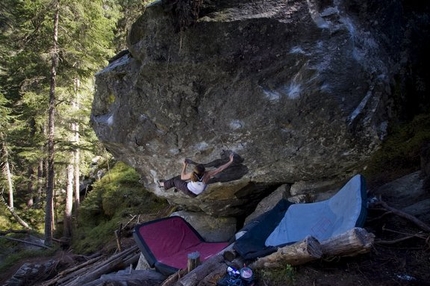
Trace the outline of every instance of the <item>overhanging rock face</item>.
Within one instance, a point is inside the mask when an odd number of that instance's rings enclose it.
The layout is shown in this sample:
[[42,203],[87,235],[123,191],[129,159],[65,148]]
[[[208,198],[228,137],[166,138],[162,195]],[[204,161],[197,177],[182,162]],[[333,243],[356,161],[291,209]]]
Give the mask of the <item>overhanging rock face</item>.
[[[99,139],[120,160],[127,162],[141,173],[144,185],[155,193],[192,210],[202,210],[213,215],[237,215],[254,206],[259,199],[282,183],[337,177],[355,172],[354,167],[373,152],[385,134],[393,69],[390,56],[379,40],[385,36],[369,23],[378,21],[362,11],[354,11],[352,1],[259,1],[217,1],[217,6],[211,6],[211,1],[204,1],[198,22],[181,33],[175,33],[170,16],[158,1],[152,4],[134,24],[128,37],[129,53],[115,60],[96,75],[97,90],[95,94],[92,113],[92,123]],[[212,163],[211,167],[228,160],[228,149],[237,152],[235,164],[227,170],[198,199],[191,199],[180,193],[161,191],[155,181],[179,174],[182,160],[187,157],[199,162]],[[379,10],[385,6],[381,0]]]

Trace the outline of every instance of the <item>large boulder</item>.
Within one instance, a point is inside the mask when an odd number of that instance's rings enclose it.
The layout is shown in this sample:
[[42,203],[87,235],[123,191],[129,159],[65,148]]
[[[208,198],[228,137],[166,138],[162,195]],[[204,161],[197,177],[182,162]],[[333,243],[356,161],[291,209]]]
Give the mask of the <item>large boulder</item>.
[[[201,211],[217,216],[241,215],[253,209],[261,198],[266,196],[282,184],[331,178],[343,179],[358,171],[357,166],[369,157],[385,136],[389,117],[393,78],[399,71],[400,41],[395,35],[400,34],[401,5],[399,1],[347,1],[314,0],[310,1],[236,0],[206,1],[200,7],[199,19],[192,26],[178,32],[172,24],[174,16],[168,11],[179,11],[158,1],[150,5],[132,27],[128,37],[128,51],[115,58],[107,67],[96,74],[96,91],[93,104],[91,121],[98,137],[117,159],[127,162],[141,173],[143,185],[154,193],[193,211]],[[230,150],[236,152],[235,163],[214,180],[206,192],[194,200],[179,192],[167,191],[158,188],[156,181],[179,175],[183,158],[205,163],[208,168],[217,166],[227,161]]]

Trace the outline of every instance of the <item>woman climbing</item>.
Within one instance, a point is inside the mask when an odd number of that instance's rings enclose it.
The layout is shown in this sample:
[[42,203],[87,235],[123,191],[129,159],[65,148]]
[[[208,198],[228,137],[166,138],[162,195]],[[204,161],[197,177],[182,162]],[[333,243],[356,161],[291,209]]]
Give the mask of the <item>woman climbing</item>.
[[184,160],[181,175],[170,179],[165,181],[160,181],[159,185],[165,189],[163,190],[167,190],[173,187],[179,190],[192,197],[195,197],[200,194],[204,191],[210,179],[216,175],[221,172],[232,164],[234,158],[234,154],[232,152],[230,155],[230,160],[226,163],[213,170],[206,171],[204,166],[201,164],[196,164],[192,172],[186,172],[188,164],[192,161],[186,159]]

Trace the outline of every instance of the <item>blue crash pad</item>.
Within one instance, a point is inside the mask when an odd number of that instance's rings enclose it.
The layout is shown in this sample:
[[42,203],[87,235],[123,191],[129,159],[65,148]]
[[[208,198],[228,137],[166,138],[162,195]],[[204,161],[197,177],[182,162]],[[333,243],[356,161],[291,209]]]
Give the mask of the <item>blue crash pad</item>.
[[277,248],[302,240],[307,236],[313,236],[321,242],[356,227],[363,227],[367,213],[367,198],[365,181],[363,175],[356,175],[347,182],[334,196],[327,200],[313,203],[299,204],[292,204],[282,199],[273,209],[265,213],[254,221],[251,228],[241,237],[235,243],[234,248],[244,259],[253,259],[267,255],[277,250]]

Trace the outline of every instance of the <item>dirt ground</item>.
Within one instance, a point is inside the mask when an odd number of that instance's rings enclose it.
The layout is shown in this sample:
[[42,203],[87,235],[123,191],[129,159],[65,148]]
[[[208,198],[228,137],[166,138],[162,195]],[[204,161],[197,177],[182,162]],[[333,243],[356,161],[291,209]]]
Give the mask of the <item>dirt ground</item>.
[[[300,266],[282,270],[277,270],[274,275],[266,275],[262,272],[256,270],[257,286],[313,285],[318,286],[335,286],[364,285],[368,286],[415,285],[430,285],[430,238],[429,233],[423,231],[411,221],[380,208],[369,208],[366,223],[364,227],[368,232],[375,234],[375,243],[370,253],[348,258],[333,258],[320,260]],[[19,262],[4,273],[0,273],[0,286],[4,284],[19,268],[24,262],[35,262],[40,263],[44,260],[54,259],[59,260],[57,270],[61,271],[79,262],[79,256],[67,251],[59,251],[55,257],[27,259]],[[134,245],[134,240],[130,237],[122,241],[129,246]],[[40,285],[43,279],[41,279],[28,285]],[[408,205],[406,199],[403,204]],[[430,198],[430,193],[425,195]]]

